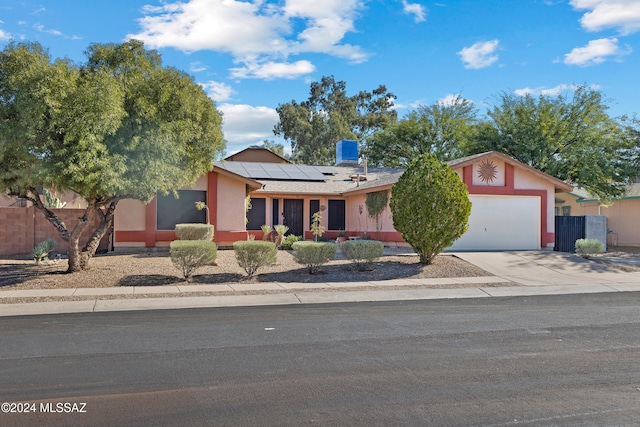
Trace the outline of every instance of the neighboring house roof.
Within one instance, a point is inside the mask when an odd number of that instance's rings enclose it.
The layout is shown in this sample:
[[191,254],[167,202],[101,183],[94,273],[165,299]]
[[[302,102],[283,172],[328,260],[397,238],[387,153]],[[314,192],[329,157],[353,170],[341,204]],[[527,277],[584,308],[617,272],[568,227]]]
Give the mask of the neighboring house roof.
[[234,161],[268,163],[290,163],[290,161],[266,148],[261,146],[253,145],[225,158],[224,161]]
[[[321,166],[230,161],[223,161],[214,163],[214,170],[222,171],[257,181],[262,185],[258,193],[281,194],[350,195],[369,192],[390,187],[397,182],[404,170],[400,168],[367,168],[366,174],[363,165]],[[535,175],[553,184],[556,192],[567,192],[573,190],[573,186],[500,153],[492,151],[462,158],[447,162],[450,167],[455,169],[470,165],[485,157],[498,157],[506,163],[523,168]]]
[[[598,202],[601,200],[591,194],[586,190],[582,188],[577,187],[568,193],[576,197],[578,202]],[[636,199],[640,198],[640,183],[631,183],[626,186],[624,196],[621,197],[620,200],[631,199]]]

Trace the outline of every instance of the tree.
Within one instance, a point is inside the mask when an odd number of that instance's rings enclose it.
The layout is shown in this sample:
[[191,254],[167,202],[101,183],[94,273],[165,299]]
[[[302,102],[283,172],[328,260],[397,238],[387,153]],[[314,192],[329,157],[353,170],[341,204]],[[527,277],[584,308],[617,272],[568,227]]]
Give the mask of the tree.
[[279,143],[275,143],[274,141],[265,139],[263,142],[262,147],[284,158],[286,158],[284,151],[284,145]]
[[[0,54],[0,186],[10,194],[28,199],[39,209],[68,243],[69,273],[85,269],[111,223],[119,200],[131,197],[148,203],[157,192],[168,193],[193,182],[212,167],[212,162],[224,147],[221,129],[221,117],[213,102],[190,76],[173,68],[162,67],[160,56],[157,52],[145,49],[142,42],[132,40],[122,44],[92,44],[87,51],[88,62],[78,66],[65,59],[51,61],[48,52],[38,43],[10,43]],[[87,201],[88,206],[76,226],[71,230],[41,200],[41,188],[75,192]],[[83,248],[79,248],[79,239],[86,230],[91,232],[88,242]],[[96,230],[87,230],[95,215],[100,220]]]
[[301,163],[329,165],[335,163],[335,143],[342,139],[357,139],[362,145],[362,149],[366,152],[368,141],[372,135],[396,120],[397,114],[393,108],[395,96],[382,85],[370,92],[362,91],[351,97],[347,96],[345,81],[336,82],[333,76],[322,78],[320,82],[311,83],[309,100],[298,103],[294,99],[289,103],[278,105],[277,109],[280,119],[274,128],[274,134],[283,137],[291,143],[293,161]]
[[535,98],[530,95],[522,97],[507,93],[500,94],[500,104],[488,112],[489,120],[479,125],[474,144],[470,147],[469,154],[493,150],[499,151],[548,174],[584,188],[599,198],[622,196],[629,168],[619,153],[629,148],[618,122],[610,117],[606,112],[608,108],[598,91],[583,86],[574,90],[572,99],[562,95],[555,97],[544,95]]
[[449,103],[437,102],[428,106],[422,106],[406,115],[403,119],[390,125],[385,129],[373,136],[369,149],[369,160],[371,164],[392,167],[407,167],[415,157],[428,153],[435,154],[438,159],[445,161],[458,158],[470,143],[476,122],[476,110],[471,102],[458,95]]
[[456,173],[447,165],[441,162],[432,154],[426,153],[415,159],[393,187],[390,203],[395,228],[420,257],[420,262],[427,265],[432,263],[434,257],[443,250],[448,247],[466,231],[471,208],[467,188]]

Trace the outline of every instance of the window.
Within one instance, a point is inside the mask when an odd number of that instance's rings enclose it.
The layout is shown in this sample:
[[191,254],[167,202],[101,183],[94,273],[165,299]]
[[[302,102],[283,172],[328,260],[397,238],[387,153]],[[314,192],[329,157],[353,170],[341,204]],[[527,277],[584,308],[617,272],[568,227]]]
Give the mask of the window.
[[564,216],[568,216],[572,215],[570,213],[571,207],[569,206],[562,206],[562,215]]
[[328,230],[345,230],[345,200],[328,200]]
[[248,220],[246,228],[248,230],[260,230],[261,226],[265,224],[266,212],[266,198],[251,198],[251,209],[247,213],[247,218]]
[[200,211],[196,209],[195,203],[199,201],[206,202],[206,191],[186,190],[178,190],[178,199],[174,198],[173,194],[163,195],[157,194],[157,230],[174,230],[176,225],[180,223],[206,223],[206,212],[204,209]]
[[316,212],[320,211],[320,200],[310,200],[309,203],[309,226],[310,228],[313,221],[313,216]]

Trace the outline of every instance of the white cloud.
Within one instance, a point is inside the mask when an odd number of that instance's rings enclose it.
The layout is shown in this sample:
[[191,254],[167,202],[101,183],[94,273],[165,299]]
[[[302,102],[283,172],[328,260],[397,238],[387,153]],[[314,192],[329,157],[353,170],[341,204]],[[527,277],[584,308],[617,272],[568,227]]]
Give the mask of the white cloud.
[[9,40],[13,37],[10,34],[2,30],[0,30],[0,40]]
[[214,81],[210,81],[205,83],[201,83],[201,85],[207,93],[210,98],[217,102],[222,102],[230,100],[232,94],[236,92],[227,84]]
[[307,60],[301,60],[294,63],[288,63],[284,62],[248,63],[245,67],[231,68],[231,77],[236,78],[254,78],[270,80],[277,78],[287,78],[291,79],[311,73],[315,70],[315,66]]
[[457,53],[465,64],[464,67],[470,69],[476,69],[485,68],[491,65],[498,60],[498,55],[495,53],[498,48],[499,42],[496,38],[495,40],[483,42],[478,42],[468,47],[466,47]]
[[248,145],[260,143],[265,139],[274,139],[273,128],[279,120],[279,116],[276,110],[268,107],[260,106],[256,107],[244,104],[227,104],[219,104],[218,108],[223,114],[223,130],[224,136],[227,141],[227,152],[233,152],[244,148]]
[[238,76],[255,78],[263,73],[269,78],[278,78],[281,71],[286,79],[303,71],[310,72],[314,69],[308,61],[299,61],[289,65],[286,60],[289,55],[307,53],[322,53],[347,59],[352,62],[363,62],[369,57],[360,47],[341,43],[346,34],[355,30],[354,24],[358,11],[364,7],[362,0],[326,0],[322,1],[298,0],[287,0],[281,3],[273,3],[262,0],[247,1],[233,0],[190,0],[182,2],[165,3],[160,6],[147,6],[141,11],[146,15],[138,21],[142,31],[126,37],[140,39],[153,48],[173,47],[187,52],[209,50],[229,53],[234,57],[234,61],[243,65],[233,71]]
[[580,21],[583,28],[588,31],[599,31],[608,28],[617,28],[621,35],[627,35],[636,32],[640,30],[640,2],[636,0],[571,0],[570,3],[576,10],[590,10],[582,16]]
[[618,47],[618,38],[604,38],[596,40],[591,40],[586,46],[575,48],[569,53],[565,55],[564,63],[568,65],[587,66],[595,65],[604,62],[610,57],[614,57],[615,60],[620,60],[620,57],[631,53],[632,49],[628,46],[624,49]]
[[443,106],[452,106],[456,105],[461,104],[464,102],[467,102],[473,104],[473,101],[468,100],[463,97],[459,94],[449,94],[444,97],[438,100],[436,104]]
[[39,24],[35,24],[34,27],[35,29],[41,32],[52,34],[52,35],[61,36],[62,34],[63,33],[58,30],[52,29],[46,29],[43,24],[37,23]]
[[207,66],[198,61],[197,61],[189,64],[191,72],[196,73],[204,71],[207,69]]
[[428,9],[422,5],[417,3],[410,3],[406,0],[402,0],[403,7],[403,11],[408,14],[414,14],[414,20],[416,23],[426,21],[426,14]]
[[[531,88],[527,87],[522,89],[517,89],[513,92],[519,96],[524,96],[528,95],[535,96],[557,96],[566,91],[574,91],[580,87],[579,85],[571,84],[561,84],[551,88],[538,87],[536,88]],[[589,86],[589,88],[595,90],[599,90],[601,86],[594,84]]]

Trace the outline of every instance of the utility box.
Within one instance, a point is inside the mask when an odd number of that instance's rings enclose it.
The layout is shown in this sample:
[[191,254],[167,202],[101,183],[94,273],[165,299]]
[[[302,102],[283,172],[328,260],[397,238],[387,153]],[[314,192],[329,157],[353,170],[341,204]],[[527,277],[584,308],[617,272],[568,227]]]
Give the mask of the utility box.
[[349,165],[358,164],[358,142],[354,140],[341,140],[336,143],[336,165]]

